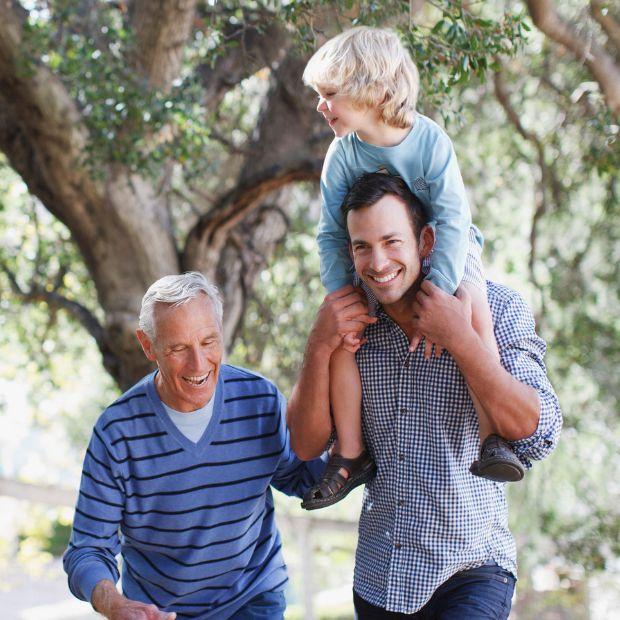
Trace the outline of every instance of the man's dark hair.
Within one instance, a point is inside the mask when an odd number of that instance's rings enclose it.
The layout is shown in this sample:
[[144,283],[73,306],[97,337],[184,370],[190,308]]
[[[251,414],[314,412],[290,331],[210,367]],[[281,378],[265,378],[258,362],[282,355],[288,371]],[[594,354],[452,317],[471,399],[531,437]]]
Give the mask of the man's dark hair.
[[365,173],[357,179],[349,191],[344,200],[341,208],[346,227],[348,212],[358,209],[372,206],[387,195],[392,195],[400,199],[406,206],[415,236],[419,237],[421,230],[428,222],[428,217],[425,208],[421,202],[411,191],[401,178],[389,174],[379,173]]

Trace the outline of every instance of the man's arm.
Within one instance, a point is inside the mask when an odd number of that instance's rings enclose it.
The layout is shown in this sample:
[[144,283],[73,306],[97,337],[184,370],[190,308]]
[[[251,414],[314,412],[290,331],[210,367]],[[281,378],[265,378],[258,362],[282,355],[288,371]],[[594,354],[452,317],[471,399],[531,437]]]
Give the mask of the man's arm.
[[487,349],[471,325],[471,305],[467,293],[459,290],[456,297],[449,296],[430,283],[424,282],[414,305],[417,328],[450,352],[469,386],[480,401],[493,427],[494,432],[512,442],[518,455],[527,463],[527,458],[543,458],[554,448],[561,426],[561,414],[556,396],[547,378],[543,362],[544,344],[534,331],[534,321],[525,303],[515,294],[507,303],[495,326],[501,358],[500,364]]
[[271,482],[272,486],[286,494],[301,497],[318,481],[322,478],[327,459],[325,452],[321,457],[310,460],[301,461],[291,447],[290,434],[286,420],[286,402],[283,396],[278,391],[278,414],[280,418],[279,434],[282,445],[282,452]]
[[287,410],[287,423],[290,430],[291,446],[293,450],[301,459],[308,460],[319,456],[324,450],[332,430],[329,399],[329,364],[332,353],[339,347],[342,341],[342,333],[361,331],[366,325],[376,320],[369,316],[365,298],[358,288],[347,286],[326,296],[320,308],[309,336],[298,380],[289,399]]
[[79,493],[69,547],[63,556],[63,564],[68,576],[70,590],[76,597],[91,603],[94,609],[110,620],[173,620],[177,615],[161,612],[154,606],[129,600],[117,591],[115,585],[119,577],[116,556],[120,551],[118,531],[124,505],[124,498],[122,486],[114,475],[115,465],[111,447],[106,444],[105,433],[100,420],[95,428],[85,456]]

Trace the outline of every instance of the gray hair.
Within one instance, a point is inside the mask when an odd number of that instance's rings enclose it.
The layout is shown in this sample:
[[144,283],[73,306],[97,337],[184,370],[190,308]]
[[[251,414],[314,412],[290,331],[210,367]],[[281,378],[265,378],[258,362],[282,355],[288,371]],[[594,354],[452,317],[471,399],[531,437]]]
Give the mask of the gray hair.
[[154,312],[156,303],[163,303],[175,306],[181,305],[203,293],[208,297],[211,302],[219,324],[222,328],[223,309],[221,296],[217,287],[209,282],[202,273],[194,271],[178,275],[170,275],[162,277],[151,285],[143,297],[139,318],[139,327],[152,341],[155,336]]

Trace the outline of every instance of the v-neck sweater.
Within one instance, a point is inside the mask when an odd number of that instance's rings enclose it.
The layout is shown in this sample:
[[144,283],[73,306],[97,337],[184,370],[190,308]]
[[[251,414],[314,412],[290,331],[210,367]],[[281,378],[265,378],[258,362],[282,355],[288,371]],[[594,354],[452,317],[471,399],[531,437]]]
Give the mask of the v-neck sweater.
[[284,398],[271,382],[244,369],[222,364],[214,397],[213,416],[198,443],[191,442],[170,420],[154,387],[155,373],[148,375],[107,408],[96,423],[86,454],[71,538],[64,560],[71,590],[78,598],[90,601],[94,586],[102,579],[119,580],[116,556],[122,554],[122,593],[131,599],[155,604],[159,609],[176,612],[178,618],[231,618],[237,610],[260,592],[281,590],[288,579],[275,520],[271,485],[288,494],[300,496],[320,477],[325,465],[320,459],[304,464],[291,452],[286,424]]

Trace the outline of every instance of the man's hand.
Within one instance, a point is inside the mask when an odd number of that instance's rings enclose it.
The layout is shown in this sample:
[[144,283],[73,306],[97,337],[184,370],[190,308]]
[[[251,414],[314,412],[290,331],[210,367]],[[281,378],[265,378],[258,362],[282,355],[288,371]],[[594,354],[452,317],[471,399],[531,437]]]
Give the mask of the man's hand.
[[425,336],[427,344],[425,354],[427,358],[430,354],[429,342],[451,351],[457,346],[466,330],[472,329],[471,318],[472,313],[470,295],[463,289],[459,288],[454,296],[449,295],[428,280],[424,280],[413,304],[414,324],[416,330]]
[[[348,285],[326,296],[323,303],[319,309],[309,340],[315,346],[321,346],[328,350],[330,354],[342,344],[343,336],[351,333],[356,335],[362,332],[366,325],[376,322],[376,318],[369,315],[366,299],[361,289]],[[359,342],[348,342],[348,346],[359,346]]]
[[161,611],[154,605],[131,600],[125,597],[118,592],[114,584],[108,580],[101,580],[95,587],[92,594],[92,605],[94,609],[110,620],[176,620],[176,613],[172,612],[165,612]]

